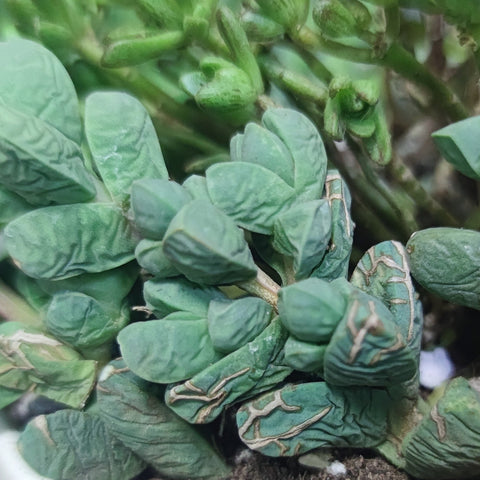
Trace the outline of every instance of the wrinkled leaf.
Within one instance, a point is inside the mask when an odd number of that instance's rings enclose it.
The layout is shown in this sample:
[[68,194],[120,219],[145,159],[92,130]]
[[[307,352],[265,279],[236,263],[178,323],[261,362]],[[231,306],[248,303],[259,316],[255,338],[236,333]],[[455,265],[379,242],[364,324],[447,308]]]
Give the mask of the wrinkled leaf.
[[327,165],[327,157],[323,142],[313,123],[304,115],[291,109],[275,108],[269,108],[262,117],[262,122],[266,128],[278,136],[290,152],[294,161],[295,177],[295,190],[297,195],[304,200],[311,200],[320,198],[325,180]]
[[139,265],[150,273],[158,278],[166,278],[179,275],[178,271],[165,256],[163,249],[163,242],[154,240],[142,239],[135,249],[135,256]]
[[459,229],[444,227],[439,227],[422,230],[414,233],[407,242],[407,247],[412,275],[423,287],[450,302],[474,308],[480,310],[480,232],[464,229]]
[[282,254],[293,257],[295,276],[297,280],[307,278],[315,267],[320,263],[325,253],[331,237],[332,221],[330,206],[326,199],[298,203],[280,213],[275,220],[273,232],[273,247]]
[[45,317],[45,325],[50,333],[60,340],[80,349],[85,348],[96,347],[114,339],[117,334],[129,321],[129,308],[125,303],[121,309],[113,310],[92,297],[78,292],[64,292],[55,294],[52,298]]
[[25,39],[16,38],[0,44],[0,63],[2,67],[2,74],[0,80],[0,98],[7,105],[29,116],[36,117],[49,124],[71,140],[80,145],[82,137],[82,129],[77,97],[73,83],[64,67],[54,54],[39,44]]
[[32,204],[39,205],[73,203],[87,201],[93,198],[95,194],[95,188],[89,175],[83,163],[83,156],[79,146],[60,132],[42,120],[25,114],[0,103],[0,167],[2,171],[0,182],[6,188],[16,193]]
[[0,226],[9,222],[19,216],[25,213],[34,208],[33,206],[26,202],[23,198],[12,192],[3,187],[0,187]]
[[354,224],[350,214],[351,197],[347,186],[337,171],[331,169],[328,173],[325,184],[325,197],[328,201],[331,209],[332,217],[332,234],[329,247],[319,266],[312,273],[312,277],[322,278],[330,281],[340,277],[347,277],[349,262],[353,241]]
[[228,477],[229,469],[215,450],[197,430],[176,415],[158,398],[152,393],[148,383],[135,376],[125,366],[123,360],[114,360],[102,372],[97,390],[99,413],[115,437],[163,475],[173,478],[193,479],[204,478],[213,480]]
[[130,188],[134,180],[145,178],[168,178],[168,174],[155,130],[146,110],[138,100],[131,96],[121,92],[94,92],[87,97],[85,104],[85,133],[97,168],[104,183],[115,201],[122,203],[128,201],[130,194]]
[[345,386],[355,385],[362,386],[391,386],[411,379],[416,373],[418,369],[418,354],[409,348],[392,314],[381,301],[358,290],[352,293],[344,316],[334,333],[326,349],[324,363],[325,380],[332,385]]
[[314,382],[295,385],[287,385],[281,389],[270,392],[242,405],[237,414],[237,423],[241,440],[250,448],[270,456],[290,456],[300,454],[315,448],[324,447],[370,447],[380,443],[386,435],[387,415],[389,399],[385,391],[363,388],[342,389],[329,386],[327,383]]
[[448,384],[444,393],[412,434],[408,436],[402,448],[402,453],[406,461],[405,469],[411,474],[426,479],[435,479],[468,478],[480,474],[480,462],[478,454],[478,446],[480,439],[480,396],[478,380],[473,378],[470,382],[460,377],[453,380]]
[[272,306],[260,298],[250,297],[247,297],[234,300],[212,300],[209,305],[208,312],[208,330],[215,349],[224,353],[229,353],[236,350],[255,338],[268,324],[270,320],[272,312]]
[[15,322],[6,322],[0,325],[0,408],[6,406],[14,396],[12,392],[17,392],[17,398],[28,391],[43,395],[55,401],[64,403],[75,408],[83,407],[93,387],[96,373],[96,362],[89,360],[83,360],[79,354],[56,339],[34,329]]
[[9,223],[5,229],[5,237],[7,250],[17,265],[27,274],[35,278],[52,279],[61,279],[85,273],[98,272],[117,267],[130,261],[134,258],[135,239],[131,228],[119,207],[111,204],[77,204],[47,207],[35,210],[24,215]]
[[195,314],[200,317],[207,318],[208,307],[211,300],[222,300],[226,298],[222,292],[216,288],[201,285],[193,283],[183,278],[177,278],[173,279],[152,279],[144,283],[144,297],[148,308],[159,318],[164,317],[171,313],[179,311],[189,312]]
[[135,181],[132,186],[132,196],[131,200],[135,223],[141,234],[146,237],[153,240],[161,240],[165,233],[172,219],[181,208],[192,200],[190,194],[180,185],[167,179],[160,179],[149,178],[141,180]]
[[334,331],[343,317],[348,301],[348,297],[338,286],[339,282],[347,282],[342,279],[331,283],[315,278],[310,278],[282,288],[279,293],[278,307],[281,320],[290,333],[300,340],[315,342],[328,342]]
[[321,375],[323,372],[323,365],[326,347],[326,345],[320,345],[313,343],[299,340],[290,335],[285,344],[285,364],[296,370],[304,372],[314,372]]
[[18,443],[19,450],[26,462],[40,474],[55,480],[77,479],[82,480],[110,480],[129,479],[140,473],[144,469],[145,465],[134,453],[112,435],[104,423],[98,416],[73,410],[62,410],[52,414],[36,416],[28,425],[25,430],[20,436]]
[[266,390],[281,381],[291,372],[290,368],[277,364],[276,360],[280,354],[286,338],[286,334],[279,322],[274,320],[263,332],[252,341],[208,367],[183,384],[168,387],[165,395],[166,403],[174,412],[191,423],[209,423],[219,416],[226,406],[240,399],[248,398]]
[[277,175],[263,166],[251,163],[241,162],[227,162],[210,166],[206,172],[208,192],[212,202],[234,220],[240,226],[259,233],[267,234],[272,232],[274,218],[292,201],[295,191]]
[[250,279],[256,275],[257,269],[241,230],[237,228],[233,220],[205,200],[195,200],[182,208],[173,219],[164,237],[164,253],[174,266],[190,280],[194,282],[206,284],[227,284]]
[[138,376],[152,382],[161,383],[170,383],[188,379],[220,358],[219,354],[215,351],[208,333],[207,320],[191,313],[185,312],[176,312],[160,320],[152,320],[134,323],[124,328],[120,333],[117,340],[123,357],[128,367]]
[[191,194],[194,199],[202,199],[206,200],[211,201],[209,196],[206,182],[206,178],[204,176],[196,175],[191,175],[183,182],[182,186]]

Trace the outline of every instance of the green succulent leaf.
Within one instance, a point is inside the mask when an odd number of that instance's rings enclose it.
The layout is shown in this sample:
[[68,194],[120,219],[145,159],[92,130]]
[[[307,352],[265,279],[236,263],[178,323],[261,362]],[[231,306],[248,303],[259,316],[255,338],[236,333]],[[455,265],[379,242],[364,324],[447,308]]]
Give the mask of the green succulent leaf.
[[266,16],[283,26],[288,30],[294,31],[300,27],[305,21],[308,14],[309,6],[309,2],[305,0],[260,0],[257,2]]
[[294,165],[291,153],[278,137],[267,129],[254,123],[247,123],[243,134],[238,134],[233,137],[230,144],[230,153],[232,161],[241,161],[259,165],[264,167],[276,174],[291,187],[294,187]]
[[375,297],[366,294],[358,290],[352,293],[344,316],[334,333],[326,349],[324,363],[325,380],[331,385],[346,386],[354,385],[361,386],[391,386],[408,380],[415,376],[418,369],[418,353],[409,348],[392,314],[382,302]]
[[60,340],[79,349],[97,347],[114,339],[117,334],[129,321],[129,308],[125,303],[121,309],[113,310],[92,297],[78,292],[62,292],[54,295],[51,300],[45,318],[45,325],[49,332]]
[[163,237],[171,221],[181,208],[192,200],[192,196],[180,185],[167,179],[146,178],[134,182],[131,191],[131,202],[134,215],[135,224],[142,235],[152,240],[162,240]]
[[28,464],[40,474],[54,480],[72,479],[85,480],[93,480],[101,478],[107,480],[117,480],[121,478],[131,478],[138,474],[145,468],[145,464],[128,448],[109,432],[105,424],[98,416],[73,410],[62,410],[51,414],[37,416],[28,424],[20,436],[18,446],[21,454]]
[[412,276],[426,289],[451,302],[480,310],[480,232],[464,229],[458,229],[446,227],[439,227],[422,230],[414,233],[410,238],[407,245]]
[[443,394],[435,404],[430,412],[412,433],[407,436],[402,447],[402,454],[406,461],[405,469],[411,474],[417,477],[427,479],[437,479],[464,478],[476,476],[480,473],[480,464],[477,447],[480,437],[480,395],[478,379],[467,380],[460,377],[451,381],[447,386]]
[[303,200],[312,200],[320,198],[325,181],[327,165],[327,157],[323,142],[314,124],[304,115],[294,110],[281,108],[269,108],[264,114],[262,118],[263,125],[280,139],[289,151],[294,161],[295,181],[295,189],[297,196]]
[[355,268],[350,279],[351,283],[367,293],[383,301],[394,316],[397,324],[400,328],[403,336],[409,345],[419,351],[420,347],[422,330],[422,315],[417,313],[417,301],[415,297],[415,291],[411,277],[407,253],[403,245],[395,241],[386,241],[369,248]]
[[75,408],[83,407],[94,385],[96,373],[96,362],[89,360],[85,360],[76,352],[53,337],[16,322],[6,322],[0,325],[0,375],[1,379],[0,394],[0,409],[28,391],[42,395]]
[[210,203],[204,200],[195,200],[183,207],[172,220],[164,238],[163,250],[166,256],[176,268],[190,280],[194,282],[206,284],[227,284],[250,279],[256,276],[257,269],[241,230],[237,228],[233,220]]
[[241,440],[250,448],[269,456],[294,456],[319,447],[354,447],[360,445],[371,448],[381,442],[386,435],[388,405],[389,401],[386,391],[364,388],[354,388],[344,389],[332,387],[322,381],[295,385],[287,385],[281,389],[270,392],[242,405],[237,413],[237,423]]
[[206,173],[208,192],[213,203],[235,221],[240,226],[258,233],[268,234],[272,232],[275,216],[291,202],[295,193],[293,189],[277,175],[263,166],[251,163],[241,162],[230,162],[210,166]]
[[153,275],[158,278],[163,278],[174,277],[179,275],[178,271],[165,256],[163,249],[163,242],[156,240],[142,239],[137,245],[135,249],[135,256],[140,266]]
[[207,479],[214,480],[227,477],[230,470],[216,451],[197,430],[173,413],[157,396],[149,384],[136,376],[125,367],[125,363],[121,359],[110,362],[102,372],[97,390],[99,414],[108,426],[109,430],[125,445],[161,474],[174,478]]
[[208,312],[208,330],[215,349],[223,353],[229,353],[236,350],[255,338],[267,326],[270,321],[273,309],[271,305],[259,298],[251,297],[247,297],[234,300],[212,300],[209,305]]
[[296,280],[307,278],[316,266],[320,264],[331,238],[332,220],[330,207],[327,200],[321,199],[296,204],[280,213],[275,220],[273,232],[273,247],[282,254],[293,257],[295,276]]
[[35,278],[50,279],[61,279],[85,273],[99,272],[117,267],[134,259],[134,251],[136,240],[129,224],[125,218],[121,209],[114,204],[77,204],[47,207],[32,211],[9,223],[5,229],[5,238],[7,250],[17,265],[27,274]]
[[344,315],[348,301],[348,297],[343,291],[344,287],[339,287],[340,282],[347,284],[346,280],[340,279],[331,283],[321,279],[310,278],[282,288],[279,293],[278,307],[281,320],[290,333],[300,340],[312,342],[328,342]]
[[329,247],[319,266],[312,272],[312,276],[328,280],[333,280],[340,277],[346,277],[348,269],[353,240],[353,234],[355,226],[350,214],[351,198],[350,193],[346,184],[336,170],[329,170],[325,184],[325,197],[328,201],[331,209],[332,217],[332,233]]
[[79,146],[56,129],[41,119],[27,115],[8,106],[0,104],[0,167],[2,171],[0,182],[5,188],[14,192],[21,196],[30,203],[37,205],[48,205],[52,203],[73,203],[91,200],[96,192],[90,176],[84,166],[82,153]]
[[279,360],[286,337],[286,333],[278,321],[274,321],[265,330],[252,341],[203,370],[185,383],[168,387],[165,395],[166,403],[175,413],[191,423],[209,423],[219,416],[227,405],[239,400],[251,397],[270,388],[282,380],[291,373],[291,369],[280,364]]
[[208,192],[208,190],[205,176],[195,175],[191,175],[184,181],[182,185],[191,195],[195,199],[203,199],[211,202]]
[[120,203],[127,202],[130,196],[130,189],[133,181],[144,178],[168,178],[168,174],[155,130],[145,107],[135,98],[122,92],[94,92],[88,96],[85,102],[85,132],[94,161],[102,179],[114,200]]
[[34,208],[34,207],[24,200],[23,198],[1,186],[0,187],[0,227],[21,215],[25,213]]
[[476,134],[480,129],[480,116],[475,116],[449,125],[433,133],[432,138],[445,159],[449,162],[458,170],[465,175],[476,180],[480,179],[480,157],[476,140]]
[[[51,126],[73,142],[80,144],[82,139],[82,128],[78,105],[78,99],[71,79],[60,61],[48,50],[40,44],[24,39],[16,38],[0,44],[0,63],[2,67],[2,74],[0,80],[0,102],[22,113],[28,117],[35,117]],[[16,132],[17,136],[24,128]]]
[[322,345],[300,340],[290,335],[287,340],[284,347],[285,353],[284,363],[295,370],[303,372],[323,374],[323,367],[326,345]]
[[122,355],[128,367],[138,376],[152,382],[161,383],[171,383],[186,380],[216,361],[221,357],[214,348],[208,332],[207,320],[188,312],[175,312],[160,320],[152,320],[134,323],[124,328],[118,336],[118,341]]
[[159,318],[163,318],[171,313],[179,311],[192,313],[200,317],[207,318],[209,304],[211,300],[225,300],[226,298],[222,292],[216,288],[197,284],[180,277],[173,279],[155,279],[149,280],[144,283],[144,297],[148,308]]

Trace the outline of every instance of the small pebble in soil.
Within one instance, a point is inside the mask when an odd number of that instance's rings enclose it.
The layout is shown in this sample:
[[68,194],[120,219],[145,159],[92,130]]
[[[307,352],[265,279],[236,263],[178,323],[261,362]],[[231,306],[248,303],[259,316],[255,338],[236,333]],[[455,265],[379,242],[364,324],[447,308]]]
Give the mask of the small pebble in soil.
[[420,355],[420,383],[424,388],[432,389],[436,387],[453,376],[455,368],[447,351],[443,347],[438,347],[431,351],[422,351]]
[[347,470],[346,466],[342,463],[338,461],[334,461],[326,468],[326,472],[332,475],[337,476],[342,476],[346,475],[347,471]]

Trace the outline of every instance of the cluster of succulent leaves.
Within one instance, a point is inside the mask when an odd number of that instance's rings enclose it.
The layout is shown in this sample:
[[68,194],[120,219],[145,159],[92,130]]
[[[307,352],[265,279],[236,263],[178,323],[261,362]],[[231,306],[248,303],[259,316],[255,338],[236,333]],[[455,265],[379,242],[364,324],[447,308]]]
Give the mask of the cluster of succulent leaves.
[[[328,138],[358,142],[365,156],[382,166],[392,159],[392,147],[377,83],[333,74],[311,53],[316,47],[352,59],[390,67],[406,75],[415,64],[394,39],[393,14],[401,5],[443,14],[465,34],[477,39],[480,16],[447,0],[425,2],[337,0],[248,2],[239,19],[240,1],[181,2],[141,0],[129,8],[106,2],[64,0],[53,7],[48,2],[7,0],[8,11],[20,32],[43,42],[59,59],[39,44],[22,38],[0,43],[3,72],[0,81],[0,208],[1,312],[12,312],[0,326],[0,409],[32,392],[60,403],[60,411],[35,417],[20,436],[19,447],[27,462],[48,478],[132,478],[149,466],[171,478],[226,478],[231,470],[209,439],[208,425],[233,406],[240,438],[248,447],[270,456],[293,456],[321,447],[371,447],[420,479],[473,475],[480,470],[476,448],[480,438],[480,390],[477,381],[458,378],[434,393],[426,404],[418,395],[418,370],[423,314],[409,271],[421,286],[452,302],[480,310],[479,232],[448,227],[417,231],[405,246],[394,240],[371,246],[354,267],[350,266],[354,228],[349,187],[329,159],[313,118]],[[480,166],[471,133],[480,127],[476,116],[438,130],[433,137],[444,157],[460,172],[478,181]],[[177,166],[167,169],[158,139],[175,151],[177,139],[206,147],[195,168],[200,174],[174,176]],[[445,108],[452,119],[463,117],[462,107],[422,70],[421,76],[439,98],[450,99]],[[203,134],[210,128],[223,137],[232,135],[229,152],[212,146]],[[176,61],[161,74],[146,61],[170,56]],[[104,47],[92,42],[98,32],[109,33]],[[141,95],[143,102],[114,88],[119,85]],[[121,18],[129,19],[129,31],[113,29]],[[76,90],[90,92],[79,107]],[[189,107],[192,98],[203,113]]]

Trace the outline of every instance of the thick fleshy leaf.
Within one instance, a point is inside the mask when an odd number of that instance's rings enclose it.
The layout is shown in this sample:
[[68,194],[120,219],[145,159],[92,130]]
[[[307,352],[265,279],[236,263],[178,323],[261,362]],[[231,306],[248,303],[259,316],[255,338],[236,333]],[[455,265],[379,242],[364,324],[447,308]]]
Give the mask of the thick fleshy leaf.
[[347,277],[350,256],[353,242],[354,224],[350,214],[351,196],[346,184],[336,170],[329,170],[325,184],[325,197],[328,201],[331,209],[332,217],[332,234],[329,248],[322,260],[320,265],[312,272],[312,277],[322,278],[330,281],[340,277]]
[[171,313],[179,311],[188,312],[195,314],[200,317],[207,318],[208,307],[211,300],[226,300],[225,295],[217,288],[200,285],[189,281],[183,278],[176,278],[174,279],[158,279],[148,280],[144,285],[144,297],[148,308],[159,318],[165,317]]
[[204,176],[196,175],[191,175],[183,182],[182,186],[191,194],[193,198],[198,199],[203,199],[211,201],[209,196],[206,182],[206,178]]
[[96,191],[91,179],[83,163],[83,156],[79,146],[47,123],[35,117],[27,115],[0,103],[0,167],[2,171],[0,182],[5,188],[16,193],[32,204],[41,205],[72,203],[88,201],[94,197]]
[[255,338],[269,323],[273,309],[271,305],[259,298],[253,297],[246,297],[233,300],[212,300],[209,305],[208,312],[208,330],[215,349],[224,353],[229,353],[236,350]]
[[290,186],[294,188],[294,165],[292,156],[287,148],[277,136],[265,128],[253,123],[248,123],[245,128],[244,134],[238,134],[233,137],[230,144],[230,152],[232,161],[241,161],[261,165],[276,174]]
[[79,349],[96,347],[112,340],[117,334],[129,321],[129,307],[125,305],[117,310],[113,310],[92,297],[78,292],[64,292],[53,295],[45,317],[45,325],[50,333],[60,340]]
[[478,447],[480,440],[480,392],[478,379],[467,380],[460,377],[451,381],[447,386],[443,394],[413,433],[407,437],[402,448],[402,454],[406,461],[405,468],[408,472],[416,477],[424,479],[433,479],[470,478],[480,474],[480,460],[478,454]]
[[327,200],[321,199],[296,204],[280,213],[275,220],[273,232],[273,245],[276,250],[285,255],[293,257],[295,277],[297,281],[308,277],[313,269],[321,262],[331,238],[332,220],[330,207]]
[[111,362],[102,372],[97,391],[99,414],[115,437],[163,475],[173,478],[208,479],[216,480],[228,476],[230,470],[216,451],[197,430],[176,415],[155,395],[150,385],[125,368],[125,363],[120,359]]
[[190,280],[194,282],[206,284],[227,284],[250,279],[256,275],[257,269],[242,232],[236,226],[232,219],[205,200],[195,200],[183,207],[172,220],[164,238],[164,253],[174,266]]
[[450,302],[467,306],[471,308],[480,309],[480,232],[464,229],[459,229],[444,227],[440,227],[422,230],[414,233],[407,242],[407,247],[412,275],[423,287]]
[[422,315],[418,315],[416,306],[415,291],[411,277],[407,253],[403,245],[395,241],[385,241],[370,248],[360,260],[352,274],[350,282],[367,293],[382,300],[392,313],[407,343],[418,351],[420,350],[422,327]]
[[87,97],[85,107],[85,133],[97,168],[107,188],[115,201],[122,203],[128,201],[130,194],[130,188],[134,180],[145,178],[168,178],[168,174],[156,133],[147,111],[139,101],[130,95],[120,92],[94,92]]
[[346,280],[338,280],[331,283],[315,278],[310,278],[282,288],[279,293],[278,307],[281,321],[291,334],[301,340],[313,342],[328,342],[334,331],[343,317],[348,303],[348,294],[343,290],[347,287],[339,287],[339,282],[347,284]]
[[321,375],[323,372],[323,364],[325,353],[326,345],[320,345],[313,343],[299,340],[290,335],[285,344],[285,364],[294,369],[302,372],[317,373]]
[[165,396],[167,405],[177,414],[191,423],[209,423],[219,416],[226,406],[240,399],[248,398],[268,389],[282,380],[291,373],[291,369],[282,365],[280,359],[282,350],[287,334],[278,321],[274,320],[265,330],[252,341],[203,370],[185,383],[168,387]]
[[9,223],[5,229],[5,237],[7,250],[19,268],[34,278],[61,279],[89,272],[99,272],[117,267],[134,259],[135,238],[131,228],[120,208],[111,204],[91,204],[77,204],[47,207],[35,210],[24,215]]
[[336,329],[327,347],[324,362],[324,378],[330,385],[347,386],[355,385],[362,386],[392,386],[410,379],[415,375],[418,369],[418,353],[409,348],[392,314],[381,301],[358,290],[351,294],[345,315]]
[[387,393],[381,390],[362,388],[354,388],[344,389],[332,387],[322,381],[295,385],[287,385],[281,389],[270,392],[242,405],[237,414],[237,423],[241,440],[250,448],[270,456],[294,456],[319,447],[371,447],[380,443],[386,435],[387,419],[389,400]]
[[108,480],[129,479],[140,473],[145,467],[144,463],[129,449],[115,437],[111,433],[99,416],[72,410],[61,410],[52,414],[37,416],[30,422],[20,436],[18,446],[21,454],[28,464],[40,474],[54,480],[74,479],[83,480]]
[[179,275],[178,271],[165,256],[163,249],[163,242],[156,240],[142,239],[137,245],[135,249],[135,256],[139,265],[157,278],[166,278]]
[[480,179],[480,156],[478,152],[477,137],[480,127],[480,116],[475,116],[449,125],[433,133],[432,138],[445,159],[449,162],[458,170],[467,176],[477,180]]
[[278,136],[293,156],[295,176],[295,190],[297,195],[304,200],[313,200],[321,197],[326,175],[327,163],[327,157],[323,142],[317,130],[311,121],[304,115],[294,110],[281,108],[269,108],[262,117],[262,122],[266,128]]
[[288,206],[293,199],[295,192],[284,180],[270,170],[260,165],[244,162],[228,162],[211,166],[206,172],[207,184],[209,195],[214,204],[235,220],[237,224],[252,231],[265,234],[272,233],[273,223],[276,215]]
[[208,333],[207,320],[191,313],[185,312],[176,312],[160,320],[152,320],[134,323],[124,328],[118,336],[118,341],[122,355],[128,367],[138,376],[152,382],[161,383],[171,383],[187,379],[221,358],[214,348]]
[[73,83],[61,62],[48,50],[40,44],[24,39],[16,38],[0,44],[0,63],[2,67],[2,74],[0,80],[0,99],[7,105],[29,116],[36,117],[49,124],[71,140],[80,145],[82,137],[82,129],[77,97]]
[[33,206],[26,202],[23,198],[1,186],[0,187],[0,226],[4,225],[19,216],[25,213],[34,208]]
[[6,406],[11,400],[13,392],[17,392],[19,397],[27,391],[43,395],[58,402],[64,403],[75,408],[83,407],[94,385],[96,370],[96,362],[89,360],[85,360],[75,351],[58,340],[34,329],[15,322],[6,322],[0,325],[0,408]]
[[147,178],[141,180],[135,181],[132,186],[131,202],[134,215],[135,224],[142,235],[152,240],[161,240],[165,233],[172,219],[181,208],[192,200],[191,195],[180,185],[167,179],[161,179]]

